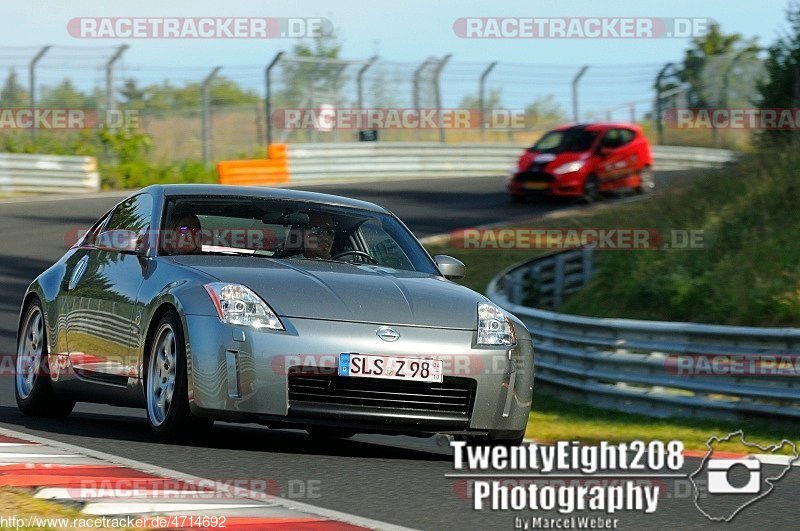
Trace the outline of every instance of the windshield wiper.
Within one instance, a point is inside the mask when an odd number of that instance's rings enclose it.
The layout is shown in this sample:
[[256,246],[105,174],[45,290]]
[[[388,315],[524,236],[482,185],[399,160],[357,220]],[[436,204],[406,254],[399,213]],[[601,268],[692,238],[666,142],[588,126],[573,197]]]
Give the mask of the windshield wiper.
[[293,256],[288,258],[293,259],[303,260],[324,262],[337,263],[342,263],[354,265],[358,265],[354,262],[342,260],[327,258],[309,258],[302,255],[298,256]]
[[249,256],[255,254],[249,251],[236,251],[232,250],[218,251],[220,250],[208,251],[196,250],[194,251],[168,252],[167,255],[173,256],[196,255],[206,255],[229,256]]

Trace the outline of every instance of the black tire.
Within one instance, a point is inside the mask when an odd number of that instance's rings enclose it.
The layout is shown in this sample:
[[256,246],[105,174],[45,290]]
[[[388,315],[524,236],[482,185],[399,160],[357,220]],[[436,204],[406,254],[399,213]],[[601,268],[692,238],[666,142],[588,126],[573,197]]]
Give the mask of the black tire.
[[[185,337],[179,318],[175,313],[170,311],[163,316],[147,341],[144,380],[144,387],[148,424],[153,435],[162,440],[172,440],[185,439],[206,433],[211,429],[214,420],[195,416],[190,409],[188,395],[188,384]],[[160,396],[150,390],[150,375],[159,359],[157,354],[162,336],[167,330],[172,332],[174,340],[174,382],[169,403],[162,409],[154,409],[154,401]]]
[[647,194],[652,193],[655,187],[654,175],[652,169],[648,166],[643,168],[640,174],[640,184],[635,189],[636,193],[641,194]]
[[590,204],[600,200],[599,182],[596,176],[590,175],[584,180],[582,199],[585,203]]
[[510,193],[509,198],[510,202],[514,204],[518,204],[523,203],[527,200],[527,197],[523,195],[511,195]]
[[[24,311],[17,342],[17,355],[14,379],[14,387],[16,402],[21,412],[26,415],[53,418],[59,418],[69,416],[75,405],[75,401],[56,394],[52,387],[48,359],[47,331],[44,322],[44,313],[39,299],[33,299]],[[33,369],[30,382],[23,375],[25,367]],[[39,352],[39,358],[31,360],[32,353],[29,348]],[[33,322],[38,317],[38,324]],[[36,331],[34,338],[33,327]],[[30,364],[25,363],[30,360]]]

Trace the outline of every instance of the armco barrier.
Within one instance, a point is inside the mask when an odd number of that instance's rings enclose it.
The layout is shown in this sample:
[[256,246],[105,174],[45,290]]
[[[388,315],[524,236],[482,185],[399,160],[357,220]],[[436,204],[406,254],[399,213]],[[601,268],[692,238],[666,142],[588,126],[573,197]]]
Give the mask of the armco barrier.
[[289,146],[288,153],[291,180],[360,178],[369,179],[385,177],[446,177],[506,175],[524,150],[524,145],[468,144],[408,143],[364,142],[341,144],[297,144]]
[[[525,300],[541,300],[539,293],[528,294],[530,286],[544,285],[545,298],[559,291],[565,295],[580,289],[594,268],[590,250],[570,250],[542,257],[511,267],[492,280],[487,291],[489,298],[521,319],[533,335],[537,386],[553,389],[562,397],[601,407],[659,417],[722,417],[739,419],[751,415],[800,418],[800,378],[796,373],[777,376],[766,362],[759,367],[757,360],[783,360],[785,371],[797,370],[800,357],[800,329],[726,326],[574,316],[522,305]],[[716,371],[709,371],[707,366],[698,374],[684,374],[676,360],[681,356],[701,356],[712,363],[717,355],[723,360],[737,359],[749,361],[741,367],[758,367],[752,374],[746,370],[734,370],[725,375],[725,363]],[[534,278],[549,270],[549,278]]]
[[0,153],[0,192],[44,192],[77,193],[96,191],[100,190],[100,179],[95,158],[86,156],[68,156],[33,154],[20,154]]
[[[477,176],[503,176],[508,174],[527,145],[515,144],[452,144],[397,142],[363,142],[359,143],[314,143],[270,146],[270,159],[219,162],[220,181],[224,184],[273,184],[278,182],[329,179],[365,179]],[[734,153],[727,150],[662,146],[654,146],[653,151],[656,170],[676,170],[715,167],[733,160]],[[285,157],[279,148],[285,149]]]

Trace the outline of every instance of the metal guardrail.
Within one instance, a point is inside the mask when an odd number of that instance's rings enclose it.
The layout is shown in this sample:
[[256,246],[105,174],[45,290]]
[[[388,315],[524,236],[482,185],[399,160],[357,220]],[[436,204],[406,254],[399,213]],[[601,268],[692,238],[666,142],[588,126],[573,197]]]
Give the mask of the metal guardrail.
[[0,192],[44,192],[77,193],[97,191],[100,189],[100,179],[95,158],[86,156],[68,156],[33,154],[20,154],[0,153]]
[[[775,359],[800,364],[800,329],[744,327],[574,316],[527,306],[529,300],[542,303],[579,290],[594,270],[591,250],[570,250],[534,259],[507,269],[491,281],[487,293],[489,298],[521,319],[533,335],[537,383],[557,390],[559,397],[585,402],[595,406],[659,417],[719,417],[739,419],[748,415],[772,415],[800,419],[800,377],[776,374],[765,364],[751,374],[700,374],[684,374],[678,361],[703,358],[712,362],[715,356],[727,356],[750,361]],[[539,285],[539,292],[531,294],[529,288]],[[747,367],[760,367],[748,362]]]
[[[339,143],[293,144],[288,146],[289,171],[292,181],[325,178],[335,179],[344,178],[419,177],[507,176],[528,144],[452,144],[397,142],[362,142],[358,143]],[[735,155],[732,151],[713,149],[664,146],[652,147],[656,170],[678,170],[696,168],[716,167],[732,160]]]
[[291,144],[288,149],[289,170],[292,180],[316,179],[324,177],[333,179],[342,178],[420,177],[442,177],[506,175],[526,146],[519,145],[491,144],[459,144],[453,145],[434,143],[381,142],[363,143],[319,144]]

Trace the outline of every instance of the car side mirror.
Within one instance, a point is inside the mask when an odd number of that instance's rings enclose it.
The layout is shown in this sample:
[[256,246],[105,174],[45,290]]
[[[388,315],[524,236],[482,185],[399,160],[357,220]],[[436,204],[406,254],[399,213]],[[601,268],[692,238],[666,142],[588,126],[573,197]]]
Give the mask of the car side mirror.
[[144,253],[144,241],[136,231],[120,229],[101,232],[96,239],[96,247],[101,250],[106,251],[140,255]]
[[436,255],[434,258],[436,265],[442,275],[443,276],[448,279],[460,279],[464,277],[466,268],[465,264],[457,259],[446,255]]

